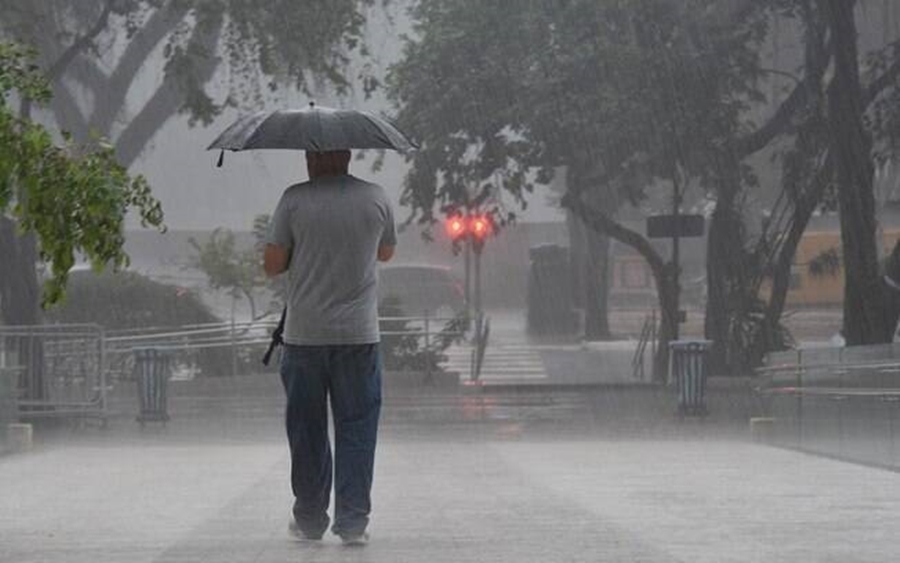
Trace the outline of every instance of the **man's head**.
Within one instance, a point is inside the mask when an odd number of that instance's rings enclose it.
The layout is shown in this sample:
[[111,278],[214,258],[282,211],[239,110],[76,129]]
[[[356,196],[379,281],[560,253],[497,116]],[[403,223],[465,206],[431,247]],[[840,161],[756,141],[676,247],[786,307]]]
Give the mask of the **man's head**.
[[307,170],[310,178],[322,176],[329,176],[344,175],[348,173],[351,156],[351,150],[335,150],[319,152],[306,151]]

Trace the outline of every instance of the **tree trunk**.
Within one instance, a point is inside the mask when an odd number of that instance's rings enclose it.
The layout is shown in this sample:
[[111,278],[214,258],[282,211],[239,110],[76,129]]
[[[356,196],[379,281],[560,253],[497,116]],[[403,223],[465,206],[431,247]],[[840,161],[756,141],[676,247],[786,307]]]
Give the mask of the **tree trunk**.
[[740,188],[739,179],[726,177],[719,186],[715,208],[712,214],[707,239],[706,279],[707,289],[704,334],[713,343],[709,353],[709,371],[718,375],[731,374],[741,369],[735,362],[738,356],[732,348],[738,344],[732,337],[732,328],[740,309],[737,305],[747,297],[744,290],[744,276],[742,258],[745,252],[742,230],[743,219],[736,208],[736,198]]
[[4,272],[0,279],[0,308],[4,324],[9,325],[32,325],[39,324],[40,314],[39,286],[35,269],[37,254],[34,236],[18,236],[15,223],[6,217],[0,217],[0,259]]
[[609,276],[610,242],[609,237],[604,233],[586,229],[587,250],[584,277],[585,341],[598,341],[611,339],[611,335],[608,314]]
[[584,224],[572,211],[566,209],[566,223],[569,236],[569,252],[570,274],[571,283],[570,288],[574,306],[579,309],[584,309],[584,280],[585,268],[584,268],[586,252],[585,236],[588,229]]
[[859,72],[857,36],[854,14],[855,2],[844,0],[820,0],[829,28],[832,48],[834,53],[834,73],[827,90],[831,143],[834,158],[841,228],[843,269],[845,278],[844,299],[844,335],[848,345],[858,345],[890,342],[892,337],[886,313],[884,289],[879,278],[873,186],[874,169],[871,154],[872,141],[863,124],[864,104]]
[[669,344],[675,337],[678,323],[679,295],[680,291],[675,273],[675,268],[672,263],[668,263],[661,267],[650,265],[656,286],[661,314],[660,319],[659,344],[654,362],[654,378],[658,381],[665,381],[668,375],[669,359]]
[[[775,350],[781,343],[777,333],[789,290],[793,264],[796,251],[813,213],[819,205],[830,180],[833,163],[830,154],[817,166],[809,166],[806,171],[811,178],[801,195],[793,202],[793,209],[787,233],[783,237],[776,250],[777,254],[772,261],[772,286],[761,327],[750,353],[750,358],[754,365],[758,365],[767,352]],[[815,160],[815,156],[810,156],[810,160]]]
[[669,354],[669,343],[675,334],[678,318],[678,295],[679,291],[674,267],[671,262],[665,262],[645,237],[627,228],[611,219],[603,213],[592,208],[582,201],[579,192],[571,188],[562,199],[562,206],[571,211],[591,229],[604,234],[636,250],[647,262],[651,269],[656,286],[661,316],[659,336],[659,345],[654,362],[654,377],[658,380],[663,380],[667,375]]
[[[18,236],[14,222],[5,217],[0,217],[0,264],[3,268],[3,275],[0,275],[0,309],[3,325],[29,326],[41,324],[39,285],[35,268],[37,257],[36,244],[33,236]],[[42,399],[45,395],[42,362],[42,343],[38,341],[31,342],[27,339],[23,338],[17,340],[19,360],[19,364],[26,367],[18,382],[18,387],[25,390],[24,398],[34,400]]]

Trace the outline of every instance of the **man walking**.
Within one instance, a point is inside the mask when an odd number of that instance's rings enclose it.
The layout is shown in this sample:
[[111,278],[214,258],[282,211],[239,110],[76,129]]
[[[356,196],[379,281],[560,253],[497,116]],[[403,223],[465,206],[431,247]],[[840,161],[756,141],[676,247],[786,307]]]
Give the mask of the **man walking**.
[[[274,213],[264,256],[265,273],[271,277],[287,271],[284,347],[280,371],[287,397],[286,426],[291,455],[291,483],[295,499],[290,531],[302,540],[320,540],[330,524],[328,513],[333,475],[335,495],[333,532],[348,544],[365,543],[371,505],[370,499],[381,394],[381,366],[377,312],[376,261],[388,261],[393,256],[396,238],[392,209],[383,187],[360,180],[348,173],[350,150],[305,153],[310,180],[287,188]],[[328,433],[327,404],[330,399],[334,425],[334,466]]]

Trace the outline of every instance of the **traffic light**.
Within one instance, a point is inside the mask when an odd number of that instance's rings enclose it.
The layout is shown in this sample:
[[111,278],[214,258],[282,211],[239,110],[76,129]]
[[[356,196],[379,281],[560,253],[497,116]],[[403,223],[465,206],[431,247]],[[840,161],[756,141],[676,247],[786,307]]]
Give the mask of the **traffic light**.
[[475,215],[470,217],[469,226],[469,232],[471,237],[473,250],[478,254],[482,252],[487,238],[491,233],[492,225],[488,216],[482,215]]
[[487,216],[479,215],[471,217],[469,229],[476,240],[482,240],[490,234],[491,228],[491,224],[489,219]]
[[467,230],[466,227],[466,223],[463,217],[459,216],[454,216],[449,218],[448,219],[446,225],[447,232],[451,239],[455,241],[459,239],[466,234]]

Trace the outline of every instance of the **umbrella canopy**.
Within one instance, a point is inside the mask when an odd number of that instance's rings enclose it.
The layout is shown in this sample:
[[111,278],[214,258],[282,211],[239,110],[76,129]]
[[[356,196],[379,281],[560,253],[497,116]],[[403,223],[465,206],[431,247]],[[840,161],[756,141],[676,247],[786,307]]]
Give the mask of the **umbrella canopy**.
[[400,151],[406,151],[418,148],[406,135],[386,120],[364,111],[327,108],[310,103],[308,108],[297,110],[281,110],[273,112],[262,112],[242,117],[226,129],[208,148],[235,151],[259,149],[290,149],[320,152],[324,151],[350,149],[390,149]]

